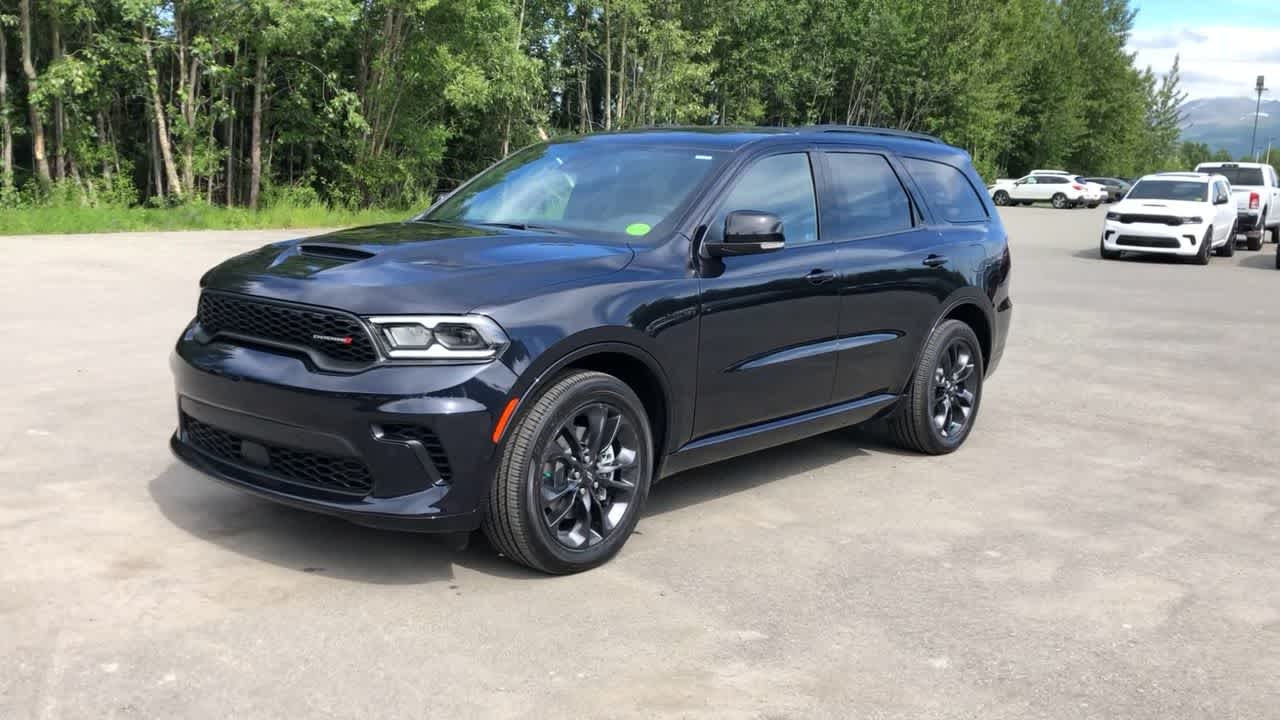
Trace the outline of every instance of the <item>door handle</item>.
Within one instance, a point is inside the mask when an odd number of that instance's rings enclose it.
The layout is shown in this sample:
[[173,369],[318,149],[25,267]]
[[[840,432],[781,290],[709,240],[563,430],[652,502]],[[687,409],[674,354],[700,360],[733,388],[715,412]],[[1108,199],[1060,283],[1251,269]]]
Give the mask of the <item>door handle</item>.
[[813,269],[805,277],[811,284],[820,285],[833,280],[836,278],[835,272],[823,269]]
[[922,262],[923,265],[929,267],[940,267],[947,264],[950,260],[946,256],[934,254],[929,254]]

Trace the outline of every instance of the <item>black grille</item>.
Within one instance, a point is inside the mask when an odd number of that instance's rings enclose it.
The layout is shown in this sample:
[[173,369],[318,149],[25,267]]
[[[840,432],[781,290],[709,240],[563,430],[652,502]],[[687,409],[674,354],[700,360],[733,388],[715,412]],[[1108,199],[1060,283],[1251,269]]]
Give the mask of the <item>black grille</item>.
[[1180,243],[1177,239],[1171,238],[1158,238],[1120,235],[1116,240],[1116,244],[1134,247],[1161,248],[1175,249],[1180,247]]
[[440,475],[442,480],[448,481],[452,477],[448,457],[439,439],[431,430],[417,425],[395,424],[381,425],[381,439],[394,442],[418,441],[423,445]]
[[313,310],[221,294],[207,292],[201,295],[198,308],[198,320],[202,329],[211,335],[229,333],[256,339],[312,349],[328,358],[347,363],[369,363],[378,359],[371,340],[361,323],[352,316],[319,309]]
[[291,481],[337,492],[365,495],[371,491],[372,481],[368,468],[359,459],[334,456],[261,443],[212,426],[183,414],[182,421],[186,442],[214,456],[231,462],[257,464],[248,459],[242,451],[245,440],[265,448],[268,462],[262,470]]
[[1128,224],[1137,223],[1162,224],[1172,226],[1178,226],[1182,225],[1181,217],[1158,215],[1130,214],[1120,214],[1118,219],[1120,223]]

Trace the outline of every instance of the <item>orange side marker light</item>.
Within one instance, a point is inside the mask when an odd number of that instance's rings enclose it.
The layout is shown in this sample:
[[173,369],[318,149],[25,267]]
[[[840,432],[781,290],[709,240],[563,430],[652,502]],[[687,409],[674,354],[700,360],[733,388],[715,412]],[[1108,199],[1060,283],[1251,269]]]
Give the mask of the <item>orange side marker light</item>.
[[499,442],[508,423],[519,403],[519,398],[512,398],[505,407],[496,424],[492,434],[492,442],[496,444]]

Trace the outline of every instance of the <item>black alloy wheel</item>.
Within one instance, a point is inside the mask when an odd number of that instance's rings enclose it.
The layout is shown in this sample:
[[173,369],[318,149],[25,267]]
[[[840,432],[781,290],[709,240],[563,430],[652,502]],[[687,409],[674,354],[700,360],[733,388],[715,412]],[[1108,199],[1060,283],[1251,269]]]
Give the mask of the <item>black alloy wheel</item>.
[[561,545],[572,550],[581,550],[601,543],[618,528],[635,499],[640,467],[638,460],[642,451],[637,429],[621,409],[605,402],[594,402],[578,408],[547,441],[542,450],[536,483],[544,521]]
[[888,432],[895,444],[907,449],[934,455],[949,453],[960,447],[974,427],[981,401],[985,367],[978,339],[970,326],[958,320],[944,320],[934,331],[926,345],[916,370],[894,412],[888,419]]
[[638,522],[649,489],[654,466],[653,436],[644,404],[626,383],[603,372],[570,370],[522,402],[502,438],[501,457],[490,491],[481,527],[493,546],[509,559],[549,574],[565,574],[586,570],[606,562],[618,552]]

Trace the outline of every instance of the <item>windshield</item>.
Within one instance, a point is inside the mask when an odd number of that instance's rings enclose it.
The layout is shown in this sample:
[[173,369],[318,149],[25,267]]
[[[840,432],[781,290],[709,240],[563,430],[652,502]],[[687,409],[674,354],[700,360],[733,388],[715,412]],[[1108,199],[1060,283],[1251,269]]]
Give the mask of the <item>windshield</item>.
[[1261,186],[1265,184],[1262,168],[1224,167],[1205,167],[1200,171],[1209,173],[1223,175],[1234,186]]
[[722,160],[722,152],[688,148],[626,145],[594,142],[571,142],[533,146],[490,168],[422,218],[432,221],[536,227],[570,231],[621,233],[639,237],[647,234],[683,204],[696,185]]
[[1207,197],[1207,184],[1202,182],[1190,181],[1156,180],[1143,180],[1134,185],[1128,194],[1126,199],[1155,199],[1177,201],[1204,202]]

